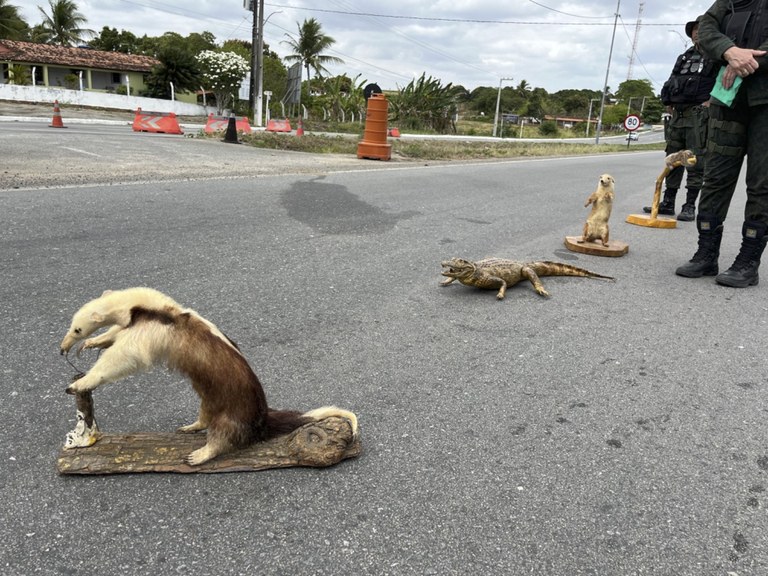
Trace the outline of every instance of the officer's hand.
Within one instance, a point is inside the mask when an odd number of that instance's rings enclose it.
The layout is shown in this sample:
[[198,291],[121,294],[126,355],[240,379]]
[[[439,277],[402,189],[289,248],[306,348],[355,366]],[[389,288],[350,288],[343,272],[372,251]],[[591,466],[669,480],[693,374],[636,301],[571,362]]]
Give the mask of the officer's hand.
[[745,49],[734,46],[724,52],[723,57],[728,63],[723,79],[722,85],[726,88],[730,88],[736,76],[744,78],[757,71],[759,65],[755,58],[766,54],[766,51],[762,50]]

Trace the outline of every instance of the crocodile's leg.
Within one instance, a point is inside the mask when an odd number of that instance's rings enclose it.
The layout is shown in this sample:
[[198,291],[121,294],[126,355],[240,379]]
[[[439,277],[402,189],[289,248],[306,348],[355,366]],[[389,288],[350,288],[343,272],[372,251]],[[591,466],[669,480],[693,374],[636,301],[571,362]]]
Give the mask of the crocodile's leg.
[[492,276],[488,275],[483,277],[481,282],[478,286],[485,288],[499,288],[496,298],[500,300],[504,299],[508,285],[506,281],[502,278],[496,276]]
[[521,275],[525,278],[529,280],[532,284],[535,290],[538,294],[542,296],[549,297],[549,293],[545,289],[539,277],[533,268],[528,266],[524,266],[521,270]]
[[460,281],[466,285],[482,289],[498,289],[497,298],[498,300],[504,299],[508,283],[502,278],[488,273],[484,271],[480,274],[476,273],[472,278]]

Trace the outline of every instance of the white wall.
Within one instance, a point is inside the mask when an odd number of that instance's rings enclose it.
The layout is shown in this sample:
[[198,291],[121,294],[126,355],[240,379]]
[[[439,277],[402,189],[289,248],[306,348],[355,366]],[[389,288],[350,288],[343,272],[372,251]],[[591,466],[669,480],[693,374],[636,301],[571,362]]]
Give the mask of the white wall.
[[206,116],[211,112],[216,113],[215,106],[204,107],[196,104],[174,101],[123,95],[65,89],[58,87],[24,86],[5,84],[0,84],[0,100],[43,103],[52,103],[56,100],[63,105],[76,105],[96,107],[108,109],[129,110],[134,111],[139,107],[145,112],[173,113],[177,115],[194,116]]

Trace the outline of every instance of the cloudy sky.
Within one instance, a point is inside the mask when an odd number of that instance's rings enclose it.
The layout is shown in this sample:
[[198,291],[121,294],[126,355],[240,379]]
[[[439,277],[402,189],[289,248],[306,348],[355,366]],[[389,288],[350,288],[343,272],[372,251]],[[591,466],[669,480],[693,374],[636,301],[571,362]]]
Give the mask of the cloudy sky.
[[[298,23],[310,18],[318,19],[325,33],[337,40],[329,54],[343,59],[345,64],[329,66],[330,72],[377,83],[386,90],[401,87],[424,72],[446,84],[462,85],[469,89],[484,86],[517,85],[523,79],[533,87],[541,87],[550,92],[568,88],[602,90],[608,65],[612,37],[615,33],[608,85],[613,89],[629,78],[650,80],[658,94],[677,57],[686,47],[684,24],[706,10],[712,1],[679,0],[675,2],[614,0],[434,0],[430,2],[351,0],[265,0],[265,41],[279,56],[287,56],[286,34],[297,35]],[[219,41],[251,38],[252,14],[243,8],[243,0],[75,0],[90,29],[100,31],[105,25],[139,35],[158,36],[169,30],[185,35],[209,30]],[[47,0],[11,0],[31,26],[42,20],[38,5],[50,13]]]

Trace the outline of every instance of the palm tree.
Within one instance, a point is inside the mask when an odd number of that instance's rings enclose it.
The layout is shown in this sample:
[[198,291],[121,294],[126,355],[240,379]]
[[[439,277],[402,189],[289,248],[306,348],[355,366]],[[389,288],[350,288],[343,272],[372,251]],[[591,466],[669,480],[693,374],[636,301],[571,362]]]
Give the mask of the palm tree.
[[7,0],[0,0],[0,39],[15,40],[26,40],[29,35],[29,27],[26,21],[20,16],[18,7],[10,5]]
[[328,72],[323,64],[336,63],[343,63],[343,59],[322,54],[335,43],[335,39],[323,33],[320,24],[316,19],[312,18],[304,21],[302,25],[297,24],[298,30],[298,38],[286,33],[289,38],[286,42],[294,52],[283,59],[290,62],[301,62],[305,68],[308,80],[310,76],[310,69],[314,71],[319,77]]
[[173,83],[175,92],[194,91],[200,84],[200,67],[194,55],[181,46],[173,45],[166,45],[157,53],[156,57],[160,63],[153,68],[146,82],[148,95],[153,98],[170,99],[171,95],[170,83]]
[[40,39],[45,43],[66,46],[72,46],[82,43],[86,37],[95,35],[95,31],[81,27],[88,21],[78,10],[77,6],[73,0],[49,0],[51,15],[47,14],[42,7],[38,7],[43,17],[43,21],[40,26]]
[[527,97],[531,90],[530,85],[525,79],[521,80],[516,88],[518,95],[525,97]]

